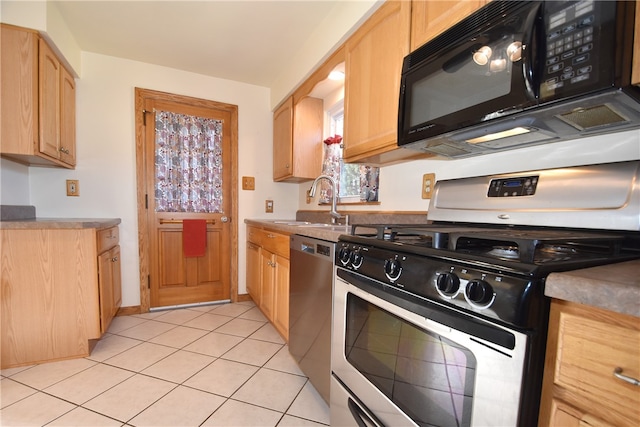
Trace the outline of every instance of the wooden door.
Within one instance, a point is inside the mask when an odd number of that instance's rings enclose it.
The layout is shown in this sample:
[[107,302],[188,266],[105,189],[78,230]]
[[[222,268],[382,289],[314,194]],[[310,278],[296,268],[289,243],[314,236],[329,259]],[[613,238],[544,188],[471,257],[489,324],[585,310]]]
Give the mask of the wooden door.
[[[233,205],[235,197],[233,175],[235,164],[232,160],[232,148],[237,137],[237,106],[137,89],[139,96],[143,98],[142,102],[146,124],[144,128],[144,190],[146,231],[148,235],[148,281],[150,292],[150,307],[158,307],[180,305],[231,299],[231,266],[235,258],[232,254],[232,238],[231,225],[235,222]],[[193,154],[179,162],[196,163],[205,161],[204,157],[213,156],[219,174],[213,182],[208,181],[199,188],[191,188],[197,193],[212,193],[217,201],[214,208],[193,211],[160,209],[162,202],[158,197],[157,182],[162,173],[156,163],[157,148],[155,119],[160,112],[173,113],[182,117],[196,118],[208,126],[221,127],[221,132],[217,131],[215,148],[202,153]],[[183,220],[200,219],[206,221],[205,251],[203,256],[188,257],[184,255],[183,238]],[[182,185],[193,185],[193,176],[183,179]],[[174,191],[184,194],[183,187],[178,186]],[[144,297],[141,297],[141,309],[145,308]],[[185,131],[191,126],[185,125],[181,131]]]

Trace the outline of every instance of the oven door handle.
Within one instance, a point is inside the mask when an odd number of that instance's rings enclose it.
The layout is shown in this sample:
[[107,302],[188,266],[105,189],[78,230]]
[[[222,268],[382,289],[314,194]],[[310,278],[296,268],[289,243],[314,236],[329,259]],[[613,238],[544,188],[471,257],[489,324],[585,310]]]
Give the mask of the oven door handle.
[[364,409],[359,406],[352,398],[348,398],[348,406],[351,413],[359,427],[383,427],[385,426],[381,423],[372,415],[367,414]]

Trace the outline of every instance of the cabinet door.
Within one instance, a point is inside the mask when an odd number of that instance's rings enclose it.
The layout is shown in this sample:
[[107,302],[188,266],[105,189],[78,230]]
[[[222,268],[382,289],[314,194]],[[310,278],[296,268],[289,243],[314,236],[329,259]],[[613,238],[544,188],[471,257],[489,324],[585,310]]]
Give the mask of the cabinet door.
[[114,280],[112,264],[112,250],[101,253],[98,257],[98,273],[99,279],[98,283],[99,289],[99,299],[100,315],[101,333],[103,334],[107,331],[114,313],[114,305],[113,284]]
[[416,49],[439,34],[486,4],[486,0],[444,1],[418,0],[412,0],[411,25],[411,51]]
[[113,317],[117,314],[118,310],[122,303],[122,297],[121,274],[121,265],[120,246],[115,246],[111,251],[112,260],[112,264],[113,304]]
[[37,146],[38,136],[38,36],[33,32],[2,25],[0,39],[1,46],[0,53],[0,113],[0,151],[4,154],[17,154],[32,153]]
[[247,265],[246,283],[247,291],[254,301],[257,306],[260,306],[261,302],[261,258],[260,254],[261,248],[257,245],[247,241],[247,250],[246,267]]
[[276,256],[275,263],[275,297],[274,318],[273,322],[276,328],[288,342],[289,318],[289,274],[290,268],[289,259],[280,256]]
[[275,255],[263,248],[260,252],[261,266],[261,278],[260,307],[267,318],[271,321],[273,321],[274,302],[275,284]]
[[293,126],[293,177],[289,181],[297,182],[315,179],[321,173],[322,163],[322,150],[323,120],[324,116],[323,105],[323,100],[306,96],[294,105]]
[[552,425],[551,420],[559,399],[565,406],[564,412],[568,412],[586,425],[604,425],[600,420],[605,420],[616,426],[635,427],[640,425],[640,388],[613,376],[616,368],[621,368],[624,375],[634,378],[640,378],[640,326],[637,317],[616,313],[598,308],[562,301],[552,300],[550,314],[540,414],[540,425]]
[[60,95],[61,65],[56,56],[44,40],[40,39],[39,46],[39,109],[40,131],[40,152],[56,159],[60,157],[59,153],[60,143]]
[[286,178],[292,175],[293,149],[293,100],[291,96],[274,112],[273,121],[273,180],[278,181]]
[[346,43],[345,115],[344,140],[344,159],[349,162],[371,161],[376,164],[375,157],[384,153],[398,149],[396,145],[399,86],[403,59],[409,52],[409,35],[411,3],[406,1],[387,1],[372,16]]
[[60,102],[60,160],[70,165],[76,165],[76,137],[75,126],[76,128],[75,113],[75,81],[72,75],[63,67],[61,67],[61,76],[60,89],[61,93]]

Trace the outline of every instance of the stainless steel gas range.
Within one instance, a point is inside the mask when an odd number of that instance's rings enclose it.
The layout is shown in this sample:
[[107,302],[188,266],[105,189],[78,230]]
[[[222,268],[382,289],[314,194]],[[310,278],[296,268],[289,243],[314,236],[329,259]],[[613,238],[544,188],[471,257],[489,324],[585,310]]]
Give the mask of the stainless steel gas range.
[[429,209],[430,225],[354,225],[351,235],[341,235],[336,252],[332,344],[331,425],[499,426],[535,426],[537,422],[550,301],[543,294],[547,274],[640,258],[640,161],[627,162],[438,181]]

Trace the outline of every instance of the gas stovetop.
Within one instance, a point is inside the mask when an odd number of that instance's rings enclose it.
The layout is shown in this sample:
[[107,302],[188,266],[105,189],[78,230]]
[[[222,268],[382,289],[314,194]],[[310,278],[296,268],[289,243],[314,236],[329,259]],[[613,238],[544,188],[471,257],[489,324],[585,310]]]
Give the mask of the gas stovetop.
[[640,258],[640,234],[636,232],[625,232],[522,227],[508,227],[436,223],[425,225],[353,225],[351,234],[340,236],[336,253],[336,265],[340,268],[376,281],[386,290],[431,302],[448,305],[493,320],[498,320],[510,326],[528,327],[539,321],[540,307],[545,305],[543,292],[544,280],[549,273],[570,270]]
[[483,226],[478,224],[437,224],[426,225],[405,225],[371,224],[353,225],[351,236],[346,239],[360,243],[431,256],[452,256],[471,261],[479,257],[498,265],[504,262],[538,265],[547,265],[550,270],[556,265],[558,269],[566,268],[570,264],[579,269],[581,262],[586,267],[601,260],[632,259],[640,256],[640,233],[624,232],[543,228]]

